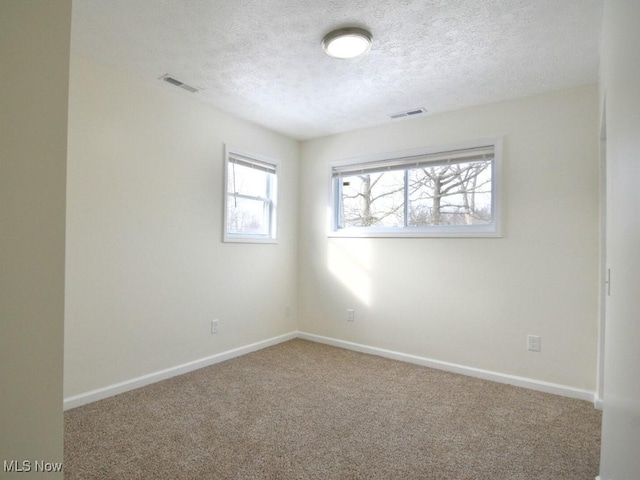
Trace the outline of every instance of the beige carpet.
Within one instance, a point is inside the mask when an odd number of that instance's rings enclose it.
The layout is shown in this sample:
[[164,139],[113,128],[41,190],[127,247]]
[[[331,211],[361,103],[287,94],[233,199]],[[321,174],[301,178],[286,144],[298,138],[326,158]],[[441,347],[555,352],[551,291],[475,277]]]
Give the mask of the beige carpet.
[[593,480],[598,473],[601,415],[588,403],[449,373],[300,340],[295,340],[66,412],[65,417],[65,479],[301,479],[566,480]]

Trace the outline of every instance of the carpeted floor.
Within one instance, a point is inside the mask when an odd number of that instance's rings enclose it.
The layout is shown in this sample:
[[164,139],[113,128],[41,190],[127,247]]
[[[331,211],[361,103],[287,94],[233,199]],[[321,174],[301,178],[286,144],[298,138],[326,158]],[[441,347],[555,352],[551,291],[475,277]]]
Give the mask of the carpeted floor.
[[592,480],[598,475],[601,414],[589,403],[449,373],[300,340],[295,340],[65,412],[65,479],[307,479],[560,480]]

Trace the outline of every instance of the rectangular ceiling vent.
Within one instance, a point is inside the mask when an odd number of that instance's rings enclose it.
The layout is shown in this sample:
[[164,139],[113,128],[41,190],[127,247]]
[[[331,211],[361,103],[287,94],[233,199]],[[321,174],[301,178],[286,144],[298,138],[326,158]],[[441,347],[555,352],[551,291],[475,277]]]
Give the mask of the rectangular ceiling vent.
[[177,79],[173,76],[169,74],[166,74],[162,76],[161,75],[160,79],[172,85],[183,89],[192,93],[196,93],[200,91],[200,89],[187,84]]
[[427,113],[427,110],[423,108],[417,108],[415,109],[414,109],[390,115],[390,118],[395,119],[422,115]]

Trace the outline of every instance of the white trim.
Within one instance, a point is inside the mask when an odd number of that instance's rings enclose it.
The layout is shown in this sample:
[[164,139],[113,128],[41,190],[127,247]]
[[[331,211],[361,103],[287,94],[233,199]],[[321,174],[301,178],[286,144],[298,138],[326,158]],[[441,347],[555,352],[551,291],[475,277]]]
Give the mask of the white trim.
[[598,410],[603,410],[604,405],[604,401],[596,392],[594,402],[594,407]]
[[447,231],[443,231],[444,227],[406,227],[403,231],[401,227],[354,227],[331,231],[327,236],[331,238],[440,238],[499,238],[503,236],[501,232],[497,231],[492,225],[477,225],[473,227],[475,230],[471,231],[469,226],[464,226],[447,226]]
[[605,365],[604,366],[605,348],[606,308],[610,285],[610,271],[607,264],[607,160],[606,137],[606,94],[602,106],[600,142],[600,206],[599,217],[600,221],[599,244],[599,263],[600,271],[599,294],[599,304],[597,362],[597,396],[601,402],[604,397]]
[[355,343],[298,331],[292,332],[233,349],[190,362],[80,394],[64,398],[63,405],[64,410],[68,410],[167,379],[269,347],[297,338],[359,352],[383,357],[450,372],[530,389],[534,390],[582,400],[593,401],[596,408],[603,403],[596,396],[594,392],[528,378],[494,372],[427,358]]
[[593,402],[595,397],[595,392],[583,390],[568,386],[522,377],[485,370],[398,352],[336,339],[302,332],[298,332],[298,338],[355,351],[388,358],[455,373],[530,389],[537,391]]
[[183,374],[272,346],[287,341],[297,338],[297,332],[291,332],[282,335],[216,354],[180,365],[145,375],[84,393],[65,398],[63,402],[63,409],[67,410],[100,400]]

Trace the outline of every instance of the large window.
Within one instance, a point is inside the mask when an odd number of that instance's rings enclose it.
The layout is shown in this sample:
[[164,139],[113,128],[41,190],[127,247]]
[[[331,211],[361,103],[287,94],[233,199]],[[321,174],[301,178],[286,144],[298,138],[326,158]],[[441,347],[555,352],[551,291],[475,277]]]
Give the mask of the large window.
[[225,161],[225,191],[224,242],[276,243],[277,176],[278,162],[259,155],[243,153],[226,146]]
[[332,164],[332,201],[333,213],[331,234],[335,236],[500,236],[499,172],[500,168],[501,144],[497,139],[442,148],[417,150],[391,155],[349,160]]

